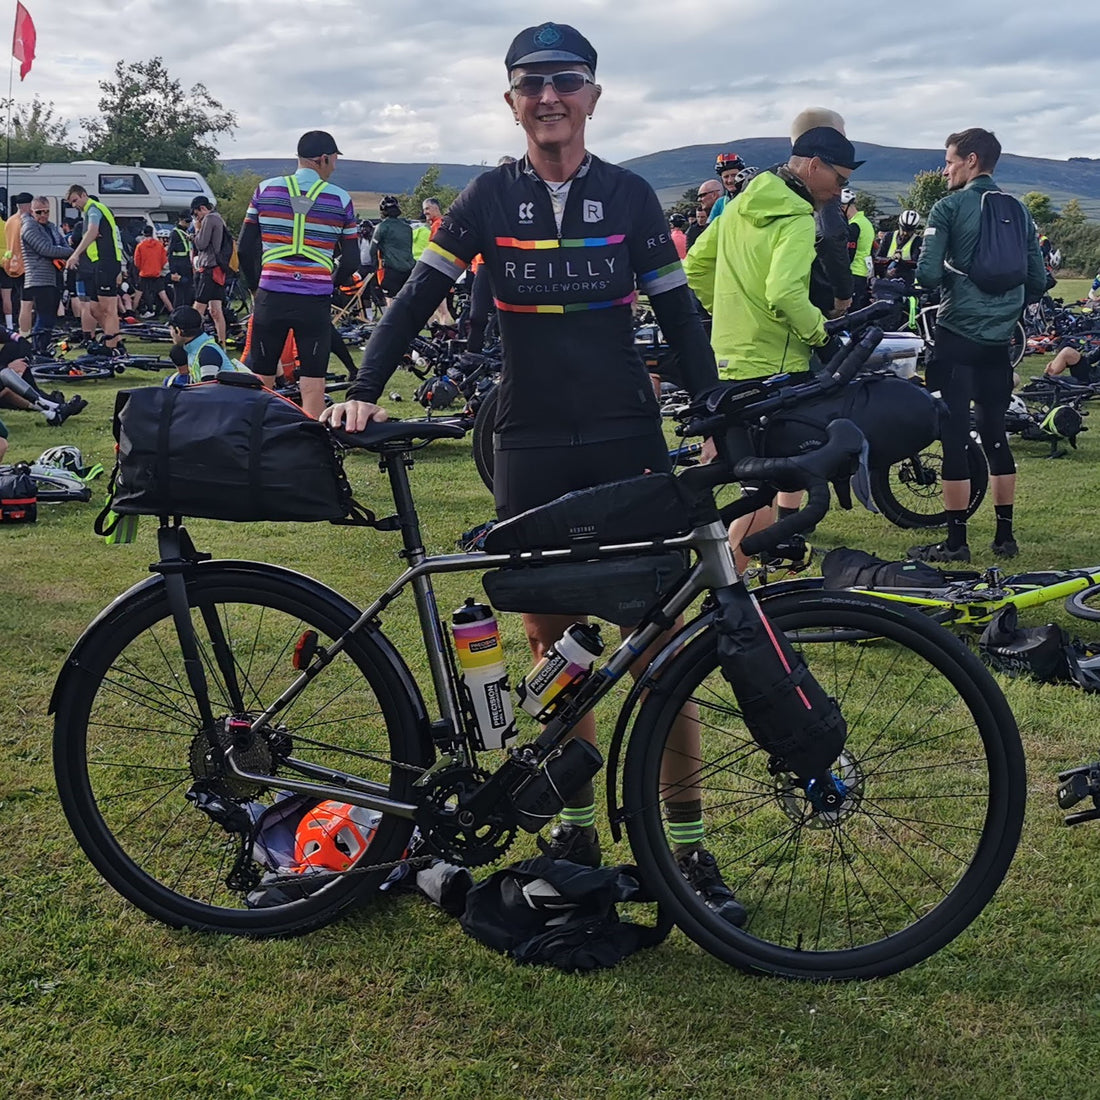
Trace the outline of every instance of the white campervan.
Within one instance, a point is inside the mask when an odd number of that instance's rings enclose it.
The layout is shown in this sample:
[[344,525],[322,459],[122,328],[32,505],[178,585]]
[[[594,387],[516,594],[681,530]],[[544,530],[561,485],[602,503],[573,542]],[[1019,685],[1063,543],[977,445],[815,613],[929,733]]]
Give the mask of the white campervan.
[[199,173],[142,166],[119,166],[91,159],[67,163],[19,163],[0,167],[0,200],[5,217],[13,210],[12,198],[21,191],[50,199],[51,220],[59,224],[65,218],[76,219],[78,213],[64,203],[70,185],[78,184],[105,203],[114,215],[125,244],[130,251],[145,225],[152,224],[159,236],[169,234],[179,211],[189,211],[191,200],[198,195],[207,195],[217,205],[208,183]]

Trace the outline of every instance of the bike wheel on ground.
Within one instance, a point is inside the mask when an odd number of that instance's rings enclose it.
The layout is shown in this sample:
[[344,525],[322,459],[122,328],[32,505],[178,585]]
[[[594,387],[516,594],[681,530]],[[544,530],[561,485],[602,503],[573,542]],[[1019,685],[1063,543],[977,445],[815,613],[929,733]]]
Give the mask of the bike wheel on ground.
[[[935,441],[922,451],[888,467],[871,469],[869,480],[871,495],[876,505],[885,518],[900,528],[928,528],[946,526],[947,518],[943,503],[942,443]],[[967,517],[973,515],[984,498],[988,483],[988,465],[979,442],[970,436],[967,443],[967,458],[970,483],[970,497],[967,508]]]
[[495,386],[482,397],[477,409],[471,434],[473,458],[479,475],[487,488],[493,491],[494,461],[494,453],[493,438],[497,415],[499,386]]
[[[1024,757],[1013,715],[986,670],[964,644],[918,613],[853,594],[808,593],[774,597],[764,602],[769,619],[801,652],[815,678],[838,700],[848,726],[846,745],[833,767],[847,794],[840,810],[816,812],[791,776],[769,772],[767,756],[748,735],[731,689],[720,672],[714,631],[698,636],[667,665],[640,712],[629,744],[623,780],[623,799],[634,856],[661,904],[686,934],[715,956],[746,970],[802,979],[854,979],[888,975],[927,958],[965,929],[989,901],[1008,868],[1021,832],[1025,793]],[[707,908],[679,871],[661,808],[665,797],[696,788],[703,803],[706,845],[749,915],[743,929],[724,922]],[[674,721],[684,707],[694,707],[701,741],[699,757],[686,754],[675,738]]]
[[371,636],[357,636],[284,712],[260,732],[236,732],[245,769],[274,776],[270,783],[249,782],[229,775],[219,753],[232,742],[228,719],[255,719],[300,675],[294,664],[303,647],[328,646],[358,617],[356,611],[333,593],[275,571],[217,565],[199,569],[190,584],[191,613],[215,719],[215,750],[201,727],[198,702],[189,684],[163,581],[147,582],[116,602],[82,639],[78,664],[70,662],[55,695],[55,772],[61,804],[82,849],[111,886],[150,915],[172,926],[253,936],[292,935],[320,927],[377,888],[407,847],[413,822],[385,815],[350,872],[312,875],[290,871],[260,882],[270,864],[253,845],[252,824],[276,802],[280,775],[321,780],[335,773],[355,772],[377,790],[403,800],[426,762],[419,718],[410,695]]
[[38,382],[77,384],[84,382],[108,379],[114,377],[117,367],[96,357],[88,357],[68,362],[62,361],[32,365],[30,369],[33,376]]

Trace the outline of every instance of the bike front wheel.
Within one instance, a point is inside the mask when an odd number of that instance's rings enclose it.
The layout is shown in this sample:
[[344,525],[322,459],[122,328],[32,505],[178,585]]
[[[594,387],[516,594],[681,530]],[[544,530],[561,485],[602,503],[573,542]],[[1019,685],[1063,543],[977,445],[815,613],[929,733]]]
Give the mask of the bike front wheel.
[[[918,613],[858,595],[822,592],[791,594],[764,601],[769,621],[785,633],[826,691],[838,700],[849,733],[832,770],[846,794],[839,810],[815,810],[792,775],[775,773],[743,724],[736,697],[721,673],[713,629],[697,637],[666,666],[638,715],[624,766],[623,799],[634,856],[662,905],[686,934],[715,956],[743,969],[791,978],[833,980],[877,977],[897,972],[928,957],[964,930],[992,897],[1008,868],[1021,832],[1025,794],[1024,756],[1014,718],[994,680],[959,640]],[[705,845],[748,914],[743,928],[726,923],[708,908],[677,868],[664,802],[702,799]]]
[[[282,776],[336,785],[352,773],[358,786],[406,802],[428,754],[417,707],[399,672],[369,632],[357,634],[278,716],[251,734],[247,724],[275,702],[319,651],[329,648],[355,620],[355,610],[328,590],[283,572],[214,563],[198,567],[188,582],[190,614],[214,720],[213,729],[204,729],[198,700],[185,671],[179,639],[163,582],[140,588],[116,603],[88,630],[62,676],[55,697],[54,764],[60,801],[80,847],[111,886],[144,911],[171,926],[252,936],[292,935],[317,928],[377,889],[406,850],[413,824],[407,819],[358,811],[346,830],[321,814],[315,818],[324,855],[315,855],[300,825],[321,800],[285,791]],[[243,780],[228,772],[222,754],[231,745],[247,771],[269,777],[264,782]]]
[[[947,518],[943,503],[943,463],[942,444],[937,440],[922,451],[888,467],[875,468],[870,471],[869,486],[875,504],[884,517],[897,526],[906,529],[940,527],[946,526]],[[967,441],[967,458],[970,492],[966,513],[967,517],[972,516],[982,502],[988,486],[988,465],[980,443],[971,436]]]

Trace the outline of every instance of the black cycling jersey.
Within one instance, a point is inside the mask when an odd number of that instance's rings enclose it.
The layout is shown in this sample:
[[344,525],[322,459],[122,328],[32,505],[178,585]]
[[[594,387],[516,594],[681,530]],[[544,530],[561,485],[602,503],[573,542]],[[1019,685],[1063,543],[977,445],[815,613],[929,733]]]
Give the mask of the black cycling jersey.
[[680,353],[684,384],[694,393],[717,380],[712,351],[696,315],[667,222],[651,186],[633,173],[589,156],[570,182],[559,229],[548,189],[526,160],[487,171],[470,184],[443,219],[406,286],[371,337],[358,378],[347,397],[375,402],[411,339],[467,264],[480,252],[494,290],[504,352],[504,366],[497,426],[499,447],[564,446],[647,435],[660,420],[644,361],[634,345],[632,304],[637,290],[647,294],[667,342]]

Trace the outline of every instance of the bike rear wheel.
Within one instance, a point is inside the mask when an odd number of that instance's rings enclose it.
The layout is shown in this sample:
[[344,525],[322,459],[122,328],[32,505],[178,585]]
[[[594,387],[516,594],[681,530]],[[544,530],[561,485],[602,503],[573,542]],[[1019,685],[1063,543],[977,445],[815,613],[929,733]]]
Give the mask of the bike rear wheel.
[[[699,636],[667,665],[640,712],[628,748],[622,790],[634,856],[661,904],[688,936],[715,956],[742,969],[793,978],[827,980],[869,978],[894,973],[925,959],[958,935],[985,908],[1008,868],[1022,828],[1025,791],[1024,757],[1013,715],[991,676],[959,640],[918,613],[855,594],[799,593],[764,601],[770,623],[784,631],[825,690],[837,698],[849,729],[833,772],[848,789],[840,810],[815,811],[792,776],[769,772],[767,757],[742,724],[736,696],[720,672],[714,630]],[[691,785],[703,801],[705,845],[749,915],[743,929],[726,923],[707,908],[679,871],[661,805],[667,796],[682,794]],[[700,751],[684,750],[674,738],[673,723],[684,707],[699,734]]]
[[[942,473],[943,459],[942,444],[937,440],[920,452],[888,467],[871,469],[869,482],[872,498],[882,514],[896,526],[907,529],[946,526],[947,518],[943,504]],[[967,457],[970,486],[970,495],[966,515],[971,516],[981,504],[988,486],[988,465],[979,442],[970,436],[967,443]]]
[[190,612],[215,721],[213,736],[203,729],[163,583],[146,584],[116,603],[90,628],[63,673],[55,697],[54,763],[60,801],[74,834],[87,856],[112,887],[148,914],[172,926],[253,936],[292,935],[320,927],[378,888],[407,847],[413,822],[387,814],[360,833],[370,840],[349,871],[333,874],[296,852],[294,814],[280,831],[273,814],[259,818],[279,801],[281,775],[332,782],[332,773],[351,773],[393,799],[406,800],[427,759],[423,728],[409,690],[371,634],[357,635],[276,719],[252,735],[240,751],[247,770],[272,777],[265,783],[245,781],[228,773],[219,753],[232,742],[228,717],[255,718],[299,676],[294,654],[331,645],[355,619],[355,610],[320,585],[308,585],[285,573],[217,564],[198,568],[189,583]]

